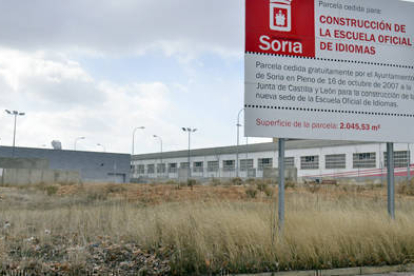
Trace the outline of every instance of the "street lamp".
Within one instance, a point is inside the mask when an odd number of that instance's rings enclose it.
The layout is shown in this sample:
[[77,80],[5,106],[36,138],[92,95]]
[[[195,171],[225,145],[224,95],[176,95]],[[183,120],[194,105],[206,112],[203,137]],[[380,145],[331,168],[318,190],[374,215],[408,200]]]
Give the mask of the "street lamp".
[[78,140],[83,140],[86,138],[84,137],[77,137],[75,140],[74,145],[74,149],[76,152],[76,147]]
[[135,153],[134,151],[135,137],[135,132],[139,129],[145,129],[145,127],[143,126],[139,126],[141,127],[137,127],[133,130],[132,141],[132,155],[136,154]]
[[97,143],[97,146],[99,146],[103,148],[103,152],[106,152],[106,150],[105,146],[99,143]]
[[188,176],[190,179],[191,175],[191,170],[190,155],[191,132],[192,133],[198,130],[195,128],[193,129],[189,127],[182,127],[182,129],[184,132],[188,132]]
[[237,121],[237,125],[236,123],[237,129],[237,139],[236,156],[236,177],[239,177],[239,127],[243,125],[240,124],[240,115],[243,110],[244,112],[244,108],[243,108],[238,112]]
[[[163,161],[162,157],[163,151],[163,143],[161,137],[157,136],[158,135],[153,135],[154,138],[158,138],[160,141],[161,148],[160,155],[160,164],[161,162],[160,169],[161,173],[163,173]],[[158,174],[158,169],[157,172]]]
[[17,116],[23,116],[26,114],[23,112],[19,112],[15,110],[14,111],[10,111],[6,109],[7,110],[5,110],[7,114],[15,116],[14,117],[14,124],[13,141],[13,158],[14,156],[15,148],[16,134],[17,118]]

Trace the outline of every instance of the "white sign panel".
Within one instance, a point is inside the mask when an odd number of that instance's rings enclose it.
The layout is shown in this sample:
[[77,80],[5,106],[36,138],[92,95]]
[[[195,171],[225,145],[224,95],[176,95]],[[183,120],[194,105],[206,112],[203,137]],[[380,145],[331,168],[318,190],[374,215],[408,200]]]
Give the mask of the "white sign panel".
[[245,102],[245,136],[314,139],[350,140],[394,142],[414,142],[414,4],[395,0],[369,0],[365,1],[353,0],[329,1],[305,0],[246,0]]

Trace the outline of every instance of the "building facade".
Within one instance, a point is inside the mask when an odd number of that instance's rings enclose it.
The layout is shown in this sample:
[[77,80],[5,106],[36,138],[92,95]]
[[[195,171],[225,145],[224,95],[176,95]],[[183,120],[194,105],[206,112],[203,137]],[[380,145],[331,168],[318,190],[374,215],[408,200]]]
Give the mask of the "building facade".
[[[189,175],[193,178],[229,178],[238,176],[244,178],[261,178],[266,168],[278,168],[278,143],[264,143],[258,144],[191,150],[189,163],[189,151],[180,151],[138,155],[133,156],[131,165],[132,171],[130,176],[134,179],[154,179],[158,178],[169,179],[177,179]],[[330,177],[334,178],[357,177],[374,177],[386,175],[386,143],[335,141],[309,140],[293,140],[286,142],[285,161],[285,168],[296,168],[298,178],[317,178]],[[407,171],[413,159],[411,144],[395,144],[394,153],[396,172],[397,176],[407,175]]]
[[49,163],[49,168],[53,170],[59,170],[79,172],[80,177],[83,182],[105,182],[126,183],[130,182],[130,170],[131,156],[127,154],[108,153],[65,150],[30,148],[17,147],[13,149],[12,147],[0,146],[0,157],[13,158],[35,158],[47,160]]

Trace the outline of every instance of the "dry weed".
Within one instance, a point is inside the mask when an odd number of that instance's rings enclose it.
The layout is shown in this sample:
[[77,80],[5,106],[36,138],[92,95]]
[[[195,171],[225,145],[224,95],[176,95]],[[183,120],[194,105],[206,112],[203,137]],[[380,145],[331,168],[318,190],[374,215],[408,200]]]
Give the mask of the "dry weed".
[[[99,184],[80,188],[71,196],[48,196],[39,191],[37,200],[50,201],[48,208],[35,208],[31,205],[22,205],[17,199],[18,191],[14,189],[0,190],[5,196],[0,208],[0,254],[3,260],[9,259],[19,262],[26,258],[49,261],[53,254],[54,262],[69,262],[72,273],[82,273],[81,268],[93,260],[86,246],[93,244],[105,244],[100,237],[109,237],[121,246],[110,245],[109,252],[126,252],[120,244],[131,242],[140,249],[160,253],[171,268],[170,273],[180,275],[184,274],[235,273],[249,273],[269,271],[346,267],[350,266],[400,264],[413,261],[414,251],[414,202],[407,197],[397,198],[397,218],[394,222],[388,218],[386,211],[386,201],[383,196],[373,197],[365,195],[381,195],[375,191],[354,188],[345,191],[340,187],[323,187],[316,193],[309,192],[305,187],[286,192],[286,220],[284,232],[276,242],[272,244],[272,218],[274,212],[271,200],[259,202],[252,200],[245,201],[248,188],[258,191],[255,185],[226,187],[213,187],[195,186],[192,192],[188,186],[176,191],[172,185],[160,186],[133,185],[121,188]],[[149,196],[162,200],[155,205],[145,205],[117,198],[112,196],[122,194],[126,196],[140,192],[140,200]],[[79,201],[81,191],[88,193],[99,191],[110,196],[104,201]],[[69,197],[75,203],[64,205],[59,202]],[[38,270],[43,268],[40,264],[27,263]],[[116,264],[120,267],[122,260],[115,259]],[[26,194],[22,194],[24,200],[31,200]],[[65,247],[60,250],[55,247],[59,244]],[[171,202],[161,202],[168,197]]]

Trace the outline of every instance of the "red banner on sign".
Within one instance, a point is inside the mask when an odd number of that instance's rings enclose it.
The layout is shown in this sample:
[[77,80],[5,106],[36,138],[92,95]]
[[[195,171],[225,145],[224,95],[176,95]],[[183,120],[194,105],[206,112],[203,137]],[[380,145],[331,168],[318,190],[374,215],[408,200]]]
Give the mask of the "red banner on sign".
[[246,0],[246,52],[250,52],[311,57],[315,57],[315,43],[314,0]]

